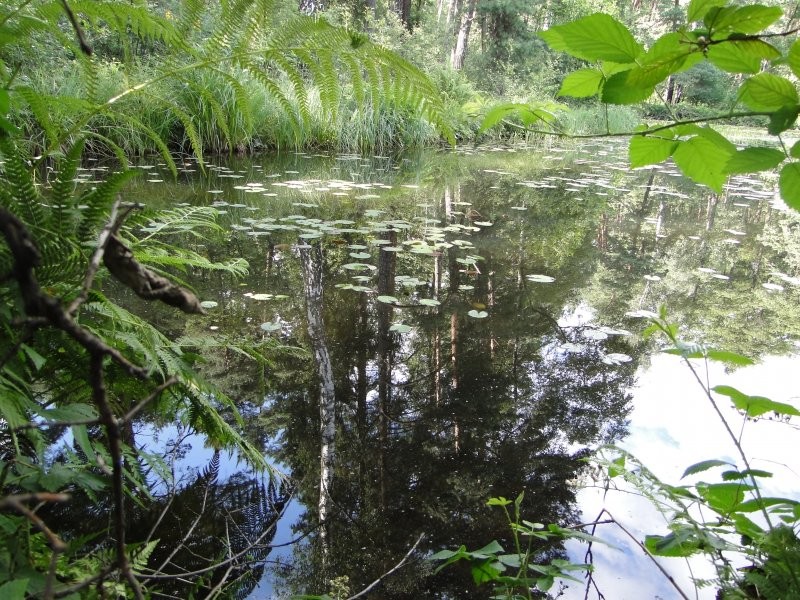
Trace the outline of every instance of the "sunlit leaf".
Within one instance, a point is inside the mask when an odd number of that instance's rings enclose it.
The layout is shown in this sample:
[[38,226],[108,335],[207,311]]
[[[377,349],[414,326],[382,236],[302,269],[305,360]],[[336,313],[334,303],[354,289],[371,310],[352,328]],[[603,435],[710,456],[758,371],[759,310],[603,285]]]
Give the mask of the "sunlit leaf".
[[715,21],[715,31],[720,32],[727,30],[747,34],[754,34],[759,33],[776,21],[782,16],[783,10],[776,6],[767,6],[755,4],[740,7],[726,13]]
[[794,416],[800,416],[800,411],[793,406],[785,403],[777,402],[761,396],[749,396],[730,386],[720,385],[713,388],[714,392],[729,397],[736,408],[745,412],[750,417],[757,417],[770,412],[773,412],[779,415]]
[[413,329],[412,327],[402,323],[395,323],[390,326],[389,330],[394,331],[400,333],[407,333],[412,331]]
[[706,137],[698,135],[687,140],[679,142],[677,147],[673,153],[673,159],[684,174],[695,181],[706,185],[718,192],[722,192],[722,187],[727,178],[726,167],[732,153],[727,146],[719,144]]
[[800,78],[800,40],[796,40],[792,45],[789,51],[788,56],[788,63],[795,77]]
[[631,85],[628,81],[628,72],[624,71],[615,74],[608,78],[603,86],[602,91],[601,98],[604,103],[620,105],[635,104],[648,99],[654,93],[654,85],[639,86]]
[[711,8],[723,6],[726,4],[726,0],[691,0],[687,10],[687,19],[689,23],[702,20]]
[[200,306],[205,309],[210,309],[215,308],[218,306],[218,302],[214,301],[207,300],[205,301],[200,302]]
[[554,50],[563,51],[573,56],[591,61],[597,60],[618,63],[632,63],[644,50],[625,26],[608,14],[596,13],[566,24],[555,26],[539,34]]
[[398,303],[399,299],[393,296],[385,295],[381,295],[376,298],[379,302],[390,304],[397,303]]
[[681,477],[682,478],[698,473],[703,472],[711,468],[719,466],[735,466],[731,463],[726,461],[715,459],[710,459],[699,462],[687,467]]
[[636,168],[652,164],[657,164],[669,158],[677,147],[677,141],[654,136],[644,136],[638,135],[631,138],[629,145],[629,158],[632,168]]
[[566,76],[562,82],[558,95],[563,96],[569,96],[579,98],[595,96],[599,91],[603,78],[603,74],[600,70],[591,68],[584,68],[573,72]]
[[736,40],[713,45],[707,49],[707,57],[709,61],[721,70],[732,73],[759,73],[763,60],[772,60],[780,56],[780,52],[772,45],[762,40]]
[[749,173],[767,170],[774,168],[783,161],[786,157],[784,153],[774,148],[750,147],[737,152],[731,156],[726,167],[727,172],[732,174]]
[[469,310],[467,314],[471,317],[480,319],[488,317],[488,312],[475,310]]
[[555,281],[555,278],[547,275],[539,274],[526,275],[526,279],[532,282],[537,283],[551,283]]
[[782,168],[780,174],[779,185],[781,196],[788,206],[800,212],[800,162],[791,162]]
[[699,494],[715,511],[722,513],[727,513],[731,511],[744,500],[745,492],[754,489],[750,486],[742,483],[725,483],[711,484],[699,483],[696,487]]
[[740,100],[754,110],[776,110],[782,107],[797,105],[798,101],[798,93],[793,83],[783,77],[770,73],[763,72],[753,76],[746,80],[740,88]]

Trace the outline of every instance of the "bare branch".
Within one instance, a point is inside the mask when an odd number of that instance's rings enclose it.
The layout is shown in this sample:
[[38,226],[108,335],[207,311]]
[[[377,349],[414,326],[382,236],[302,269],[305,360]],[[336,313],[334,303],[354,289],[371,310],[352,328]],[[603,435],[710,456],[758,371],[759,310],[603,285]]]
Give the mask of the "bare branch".
[[347,600],[354,600],[363,596],[364,596],[383,581],[401,568],[407,563],[412,554],[424,538],[424,534],[420,534],[417,540],[399,563],[398,563],[391,569],[382,575],[358,593],[349,597]]

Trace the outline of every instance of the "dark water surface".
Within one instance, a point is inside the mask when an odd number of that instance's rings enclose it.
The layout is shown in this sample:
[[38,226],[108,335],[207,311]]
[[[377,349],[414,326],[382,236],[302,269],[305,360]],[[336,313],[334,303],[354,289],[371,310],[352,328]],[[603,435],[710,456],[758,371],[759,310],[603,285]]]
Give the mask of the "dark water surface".
[[[503,514],[485,503],[492,496],[515,497],[524,491],[523,518],[540,523],[576,524],[584,518],[577,492],[590,481],[582,460],[598,445],[623,442],[631,429],[633,444],[674,435],[646,420],[637,422],[633,401],[648,384],[656,342],[639,336],[644,324],[637,311],[652,311],[664,304],[690,340],[761,358],[790,354],[800,341],[798,217],[774,205],[773,179],[734,178],[720,196],[687,181],[670,165],[630,172],[621,146],[602,140],[573,147],[548,146],[529,150],[492,148],[394,158],[290,154],[253,160],[211,161],[206,176],[189,160],[176,184],[160,165],[150,167],[136,188],[147,206],[184,211],[175,218],[190,218],[200,206],[217,209],[221,230],[207,237],[179,240],[215,260],[246,259],[249,273],[238,279],[221,272],[188,276],[209,309],[207,316],[164,323],[168,330],[186,339],[226,334],[244,346],[259,344],[265,360],[260,364],[235,351],[204,351],[203,375],[239,402],[248,436],[290,479],[283,483],[250,474],[245,467],[193,444],[182,449],[188,500],[172,510],[196,514],[212,476],[222,500],[208,525],[208,539],[221,539],[226,514],[254,535],[288,506],[272,542],[301,541],[251,558],[266,568],[243,582],[235,595],[263,598],[347,590],[353,594],[396,565],[423,533],[412,564],[383,581],[370,598],[481,598],[491,594],[474,586],[467,570],[454,567],[437,574],[421,557],[444,548],[478,548],[495,539],[508,544]],[[328,519],[323,529],[317,518],[320,477],[320,391],[313,348],[306,329],[307,301],[299,254],[306,246],[322,275],[324,339],[330,358],[336,399],[336,434]],[[567,556],[563,546],[542,544],[536,560]],[[665,402],[657,410],[666,416],[674,408],[688,413],[670,423],[689,422],[692,409]],[[679,373],[658,384],[683,396]],[[169,428],[154,447],[179,433]],[[583,560],[581,549],[569,548],[573,558]],[[637,597],[612,592],[608,598]]]

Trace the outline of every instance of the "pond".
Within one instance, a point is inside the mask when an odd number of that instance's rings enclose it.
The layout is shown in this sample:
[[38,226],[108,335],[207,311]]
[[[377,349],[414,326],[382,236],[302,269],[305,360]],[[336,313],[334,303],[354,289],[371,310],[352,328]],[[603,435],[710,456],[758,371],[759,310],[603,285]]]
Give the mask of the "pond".
[[[677,358],[654,355],[662,341],[641,336],[647,312],[664,305],[687,339],[761,359],[760,371],[747,391],[757,394],[768,381],[775,400],[789,401],[798,376],[782,371],[799,344],[800,218],[776,205],[773,178],[735,177],[720,196],[690,183],[670,165],[630,171],[621,144],[599,139],[573,147],[549,143],[533,148],[481,148],[399,157],[320,156],[294,153],[248,160],[211,161],[204,175],[194,160],[185,160],[177,183],[162,165],[146,165],[133,191],[151,209],[167,209],[178,223],[215,211],[221,230],[202,237],[169,238],[216,261],[247,260],[248,274],[237,278],[221,270],[188,274],[208,314],[187,319],[158,311],[151,316],[189,348],[203,339],[202,374],[237,402],[248,437],[286,478],[257,477],[235,459],[199,447],[189,431],[142,429],[139,442],[172,449],[187,492],[172,510],[185,525],[161,545],[177,545],[193,515],[212,505],[204,551],[235,525],[244,541],[262,534],[282,514],[268,541],[295,544],[262,549],[232,592],[238,598],[286,598],[294,594],[357,593],[398,563],[422,536],[409,563],[376,586],[373,598],[481,598],[491,593],[474,585],[465,566],[439,571],[423,557],[444,548],[479,548],[496,539],[508,548],[508,529],[501,511],[486,504],[490,497],[515,498],[524,491],[523,516],[530,521],[571,525],[593,520],[600,504],[584,458],[603,444],[624,444],[670,482],[691,462],[734,454],[716,434],[700,399],[688,404],[694,382]],[[607,598],[678,597],[659,572],[634,567],[638,550],[630,544],[627,554],[598,553]],[[639,536],[664,526],[623,500],[619,514]],[[582,562],[585,547],[549,543],[537,550],[538,561],[566,556]],[[582,583],[564,582],[564,594],[584,598]],[[213,346],[222,335],[232,338],[239,351]],[[161,221],[155,220],[142,233],[157,236]],[[191,571],[193,553],[185,549],[186,570]],[[623,543],[619,532],[597,531]],[[742,377],[746,369],[713,377]],[[214,501],[207,500],[210,483],[216,483]]]

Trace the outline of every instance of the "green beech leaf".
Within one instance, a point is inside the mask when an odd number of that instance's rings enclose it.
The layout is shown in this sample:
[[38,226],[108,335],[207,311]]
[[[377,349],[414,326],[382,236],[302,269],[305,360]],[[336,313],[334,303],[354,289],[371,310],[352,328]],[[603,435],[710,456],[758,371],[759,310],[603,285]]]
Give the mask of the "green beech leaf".
[[682,172],[688,177],[695,181],[706,185],[719,193],[727,178],[726,165],[732,153],[729,149],[706,137],[696,135],[688,140],[679,142],[677,147],[673,153],[673,159]]
[[554,50],[565,52],[575,57],[591,61],[599,60],[620,63],[632,63],[644,50],[625,26],[608,14],[596,13],[566,24],[555,26],[539,34]]
[[670,157],[678,145],[677,141],[654,136],[635,136],[631,138],[629,146],[629,158],[632,168],[635,168],[647,165],[660,163]]
[[740,7],[726,13],[718,18],[715,23],[715,31],[719,32],[727,30],[745,34],[754,34],[759,33],[779,19],[783,15],[783,10],[776,6],[767,6],[755,4]]
[[751,538],[756,538],[762,534],[763,534],[763,529],[758,525],[748,518],[741,514],[735,513],[731,516],[734,523],[737,533],[747,536]]
[[795,142],[792,147],[790,151],[790,156],[794,158],[800,158],[800,140],[796,142]]
[[771,73],[760,73],[745,80],[740,89],[740,100],[754,110],[776,110],[782,107],[798,104],[798,94],[793,84],[785,78]]
[[595,96],[599,91],[603,78],[603,74],[599,69],[585,68],[571,73],[563,80],[558,95],[563,96],[569,96],[579,98]]
[[800,40],[796,40],[792,45],[789,51],[788,56],[788,63],[793,73],[796,77],[800,78]]
[[482,548],[471,552],[472,556],[483,557],[489,557],[489,556],[504,552],[503,548],[496,540],[491,542]]
[[710,459],[693,464],[686,469],[681,477],[682,478],[705,471],[711,468],[719,466],[735,466],[731,463],[726,461],[715,459]]
[[705,355],[708,359],[713,360],[718,362],[722,362],[739,366],[747,366],[755,364],[753,360],[748,357],[730,351],[711,349],[707,349]]
[[800,162],[792,162],[785,165],[781,170],[779,184],[781,195],[785,203],[796,211],[800,211]]
[[691,0],[687,10],[687,19],[689,23],[702,20],[711,8],[724,6],[727,0]]
[[476,584],[481,584],[486,582],[493,581],[499,577],[505,568],[502,564],[492,558],[488,560],[473,562],[471,569],[473,579]]
[[26,592],[29,582],[29,578],[17,579],[9,581],[0,586],[0,596],[6,600],[24,600],[26,596]]
[[800,112],[800,106],[791,106],[789,107],[783,107],[774,112],[770,116],[770,120],[767,130],[772,135],[778,135],[794,126]]
[[773,169],[786,158],[785,153],[773,148],[750,147],[736,152],[729,160],[726,168],[727,172],[732,174],[751,173]]
[[672,74],[684,71],[701,61],[703,56],[696,47],[685,43],[685,35],[678,33],[669,33],[659,38],[647,52],[628,73],[628,84],[638,87],[645,87],[657,84]]
[[738,40],[736,41],[728,41],[708,47],[707,54],[708,60],[723,71],[734,73],[759,73],[762,60],[772,60],[782,55],[775,47],[761,40]]
[[628,71],[624,71],[612,75],[606,82],[603,87],[601,99],[604,103],[613,104],[634,104],[648,99],[654,93],[654,85],[639,87],[631,85],[628,81]]
[[742,471],[726,471],[722,473],[722,479],[725,481],[736,481],[754,477],[768,478],[773,476],[773,473],[761,470],[753,469],[746,469]]
[[696,488],[701,497],[716,511],[724,514],[730,512],[744,500],[745,492],[753,489],[752,486],[741,483],[721,483],[717,484],[698,484]]
[[692,536],[691,532],[685,530],[681,530],[677,533],[671,533],[665,536],[649,535],[645,537],[645,546],[649,553],[655,556],[678,557],[686,557],[696,553],[699,547],[699,541]]
[[712,388],[714,392],[729,397],[736,408],[745,412],[748,417],[757,417],[770,412],[773,412],[779,415],[794,416],[800,416],[800,411],[793,406],[785,403],[777,402],[761,396],[750,396],[730,386],[720,385]]

